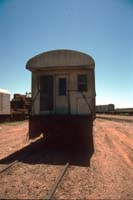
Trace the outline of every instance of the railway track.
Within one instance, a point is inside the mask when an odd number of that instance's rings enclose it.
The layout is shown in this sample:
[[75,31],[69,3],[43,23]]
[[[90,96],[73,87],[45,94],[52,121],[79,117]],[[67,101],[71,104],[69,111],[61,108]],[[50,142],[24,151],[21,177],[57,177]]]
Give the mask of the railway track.
[[[42,151],[41,150],[41,148],[47,145],[47,141],[43,142],[45,141],[43,139],[39,139],[37,142],[36,144],[36,142],[32,142],[26,146],[25,146],[23,150],[20,149],[16,154],[17,155],[12,156],[8,155],[10,156],[6,159],[4,160],[6,161],[0,161],[0,165],[3,162],[8,163],[9,161],[9,164],[6,164],[6,166],[0,170],[0,174],[4,172],[13,166],[21,161],[25,161],[23,160],[27,158],[36,152]],[[20,152],[23,151],[22,153]],[[16,158],[18,159],[15,159]]]
[[[26,154],[25,152],[23,156],[21,154],[20,158],[17,159],[12,162],[11,162],[4,167],[4,168],[0,170],[0,176],[1,174],[4,178],[8,173],[5,174],[3,173],[7,171],[14,166],[15,166],[12,171],[11,176],[15,176],[14,172],[17,170],[20,174],[20,178],[22,171],[20,169],[24,168],[23,167],[23,163],[28,161],[24,161],[29,159],[33,160],[35,156],[39,161],[39,156],[41,149],[41,147],[36,153],[35,149],[36,149],[38,145],[35,145],[34,148],[29,148]],[[57,188],[69,166],[70,166],[68,162],[66,162],[66,164],[61,165],[57,167],[54,166],[54,162],[52,168],[53,169],[55,168],[57,178],[54,184],[52,183],[51,182],[50,186],[51,187],[47,186],[49,188],[48,191],[50,192],[47,192],[44,186],[44,191],[42,189],[42,193],[44,192],[44,194],[41,199],[52,199],[55,193]],[[44,149],[43,153],[43,157],[49,157],[48,159],[50,160],[51,158],[51,165],[52,163],[53,158],[52,159],[50,154],[49,152],[47,156],[47,151],[46,149],[46,153]],[[42,162],[41,166],[42,170],[45,165]],[[52,177],[54,177],[53,179],[55,179],[55,174],[54,172],[53,176],[51,172]],[[26,170],[28,174],[29,167],[29,165],[27,169]],[[42,180],[40,183],[43,184]],[[46,171],[44,167],[44,172]],[[51,166],[50,169],[49,171],[51,171]],[[34,170],[34,166],[33,164],[33,168]],[[49,168],[49,166],[46,167]],[[47,176],[49,175],[48,173]],[[46,183],[45,179],[44,180]],[[43,147],[44,148],[44,144]],[[51,156],[53,157],[53,155]],[[20,170],[20,172],[18,171]],[[54,182],[53,180],[52,182]],[[17,165],[18,164],[20,165]],[[23,179],[24,181],[24,178]]]
[[49,194],[43,199],[50,200],[53,198],[53,197],[58,187],[58,186],[60,183],[62,179],[65,174],[65,173],[67,170],[69,166],[69,163],[67,162],[61,171],[61,172],[58,176],[55,182],[52,186],[49,192]]
[[[60,149],[54,150],[55,149],[51,150],[52,149],[48,146],[45,151],[45,147],[47,147],[47,142],[43,143],[40,139],[37,144],[31,144],[31,147],[24,147],[27,148],[23,150],[23,153],[18,153],[16,157],[12,157],[4,161],[0,161],[0,164],[6,164],[6,165],[0,172],[1,177],[4,183],[5,177],[6,176],[8,176],[8,181],[12,183],[8,186],[9,187],[3,185],[8,192],[8,196],[4,196],[7,198],[32,198],[51,199],[56,198],[54,195],[61,181],[69,167],[75,163],[77,164],[77,153],[75,156],[75,151],[72,155],[72,152],[67,150],[61,151]],[[31,194],[27,193],[28,194],[24,196],[25,191],[29,192],[29,189],[27,191],[27,184],[29,186],[26,180],[28,176],[33,178],[31,182],[30,188]],[[31,183],[33,182],[38,184],[42,186],[40,187],[36,186],[40,189],[38,189],[39,193],[36,193],[36,187],[34,191],[34,184]],[[23,184],[22,186],[21,184],[16,186],[12,185],[13,184],[19,182],[20,184],[22,180]],[[19,195],[17,191],[20,186],[21,190],[21,194]],[[14,168],[10,170],[12,171],[8,171],[11,168]],[[13,194],[15,196],[9,196]],[[8,172],[4,174],[5,171],[6,172],[6,171]],[[43,152],[42,150],[43,147]],[[42,177],[41,179],[39,178]]]
[[15,161],[7,165],[7,166],[0,170],[0,174],[4,172],[14,165],[20,161],[16,160]]
[[[48,195],[47,195],[43,198],[41,199],[48,200],[49,200],[53,198],[56,191],[58,187],[58,186],[60,183],[68,168],[70,166],[68,162],[63,166],[63,167],[60,173],[56,179],[55,183],[53,184],[49,191]],[[4,172],[9,169],[9,168],[13,166],[19,162],[19,160],[15,160],[15,161],[11,163],[4,168],[0,171],[0,174]]]

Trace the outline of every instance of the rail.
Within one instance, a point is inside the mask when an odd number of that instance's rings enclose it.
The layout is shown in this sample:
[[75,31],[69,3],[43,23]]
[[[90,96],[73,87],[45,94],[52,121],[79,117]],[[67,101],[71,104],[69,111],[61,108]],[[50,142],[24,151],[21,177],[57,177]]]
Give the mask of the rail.
[[15,161],[11,163],[5,167],[0,171],[0,175],[2,173],[14,165],[20,161],[16,160]]
[[46,197],[43,199],[51,200],[56,191],[56,190],[64,175],[69,166],[69,162],[68,164],[67,162],[65,166],[57,178],[49,193],[47,197]]
[[93,113],[92,109],[89,103],[88,102],[86,97],[83,93],[82,91],[81,93],[86,103],[89,108],[91,115]]
[[[27,150],[26,154],[22,155],[20,155],[19,159],[14,160],[14,161],[9,164],[7,164],[4,168],[0,170],[0,174],[4,172],[10,168],[11,167],[20,162],[20,160],[26,159],[28,157],[33,156],[31,155],[35,153],[34,152],[38,151],[36,149],[38,146],[39,145],[40,149],[43,145],[43,148],[45,144],[46,146],[47,141],[45,140],[45,142],[43,142],[43,144],[38,143],[40,144],[35,144],[35,146],[32,147]],[[34,142],[32,142],[31,143],[25,146],[25,148],[27,148],[33,143],[33,146],[34,144]]]

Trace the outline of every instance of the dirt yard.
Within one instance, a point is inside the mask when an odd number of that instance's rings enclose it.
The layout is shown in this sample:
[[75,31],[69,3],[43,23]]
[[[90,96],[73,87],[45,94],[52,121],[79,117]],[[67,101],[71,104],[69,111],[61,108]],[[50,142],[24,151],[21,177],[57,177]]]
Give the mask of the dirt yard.
[[[133,123],[108,121],[103,119],[95,119],[93,130],[95,151],[91,159],[91,164],[89,167],[85,166],[76,166],[72,165],[68,170],[65,175],[55,194],[55,199],[133,199]],[[45,160],[44,164],[44,155],[36,155],[26,162],[21,162],[12,167],[0,175],[0,199],[40,199],[46,196],[51,185],[54,183],[55,179],[60,171],[61,166],[59,164],[55,165],[49,164],[46,161],[49,157],[45,155]],[[30,143],[27,139],[28,123],[26,120],[25,122],[21,122],[0,124],[0,157],[1,161],[10,154],[12,154]],[[3,167],[4,163],[0,165],[0,169]],[[56,154],[54,154],[53,161],[55,158]]]
[[0,123],[0,159],[1,159],[16,151],[20,149],[25,145],[29,143],[28,138],[28,125],[27,121],[21,122],[23,121],[18,121],[20,122],[4,123]]
[[133,123],[133,116],[125,116],[127,115],[124,116],[120,115],[116,115],[102,114],[97,114],[97,116],[96,114],[97,118],[102,118],[100,119],[104,118],[103,119],[105,118],[114,120],[118,121],[117,120],[122,122],[126,121],[124,122],[128,122]]

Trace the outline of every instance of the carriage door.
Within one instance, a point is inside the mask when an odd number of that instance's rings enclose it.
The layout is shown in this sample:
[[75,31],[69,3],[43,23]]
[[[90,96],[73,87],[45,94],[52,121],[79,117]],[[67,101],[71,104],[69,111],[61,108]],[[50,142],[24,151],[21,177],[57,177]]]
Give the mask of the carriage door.
[[53,76],[40,76],[40,111],[52,111],[53,109]]
[[68,95],[68,75],[57,75],[56,78],[55,90],[56,92],[55,91],[56,95],[55,93],[56,97],[56,113],[59,114],[67,114],[69,112],[68,108],[69,110],[68,106],[69,102]]

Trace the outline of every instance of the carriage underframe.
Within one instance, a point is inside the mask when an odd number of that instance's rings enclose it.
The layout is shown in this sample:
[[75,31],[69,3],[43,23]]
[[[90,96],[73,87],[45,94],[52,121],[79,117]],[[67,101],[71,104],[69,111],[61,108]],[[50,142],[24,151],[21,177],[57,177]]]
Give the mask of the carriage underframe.
[[44,136],[44,138],[51,138],[55,143],[62,144],[63,147],[65,144],[70,147],[78,146],[90,147],[88,148],[92,151],[94,150],[93,143],[93,132],[92,134],[93,126],[93,120],[92,115],[38,115],[34,116],[31,116],[29,120],[29,138],[32,139],[39,136],[42,132]]

